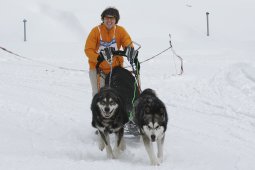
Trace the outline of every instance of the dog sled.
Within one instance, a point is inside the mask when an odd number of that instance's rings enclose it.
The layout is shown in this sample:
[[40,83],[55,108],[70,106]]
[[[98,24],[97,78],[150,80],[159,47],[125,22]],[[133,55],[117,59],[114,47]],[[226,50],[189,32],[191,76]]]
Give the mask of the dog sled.
[[[140,64],[138,59],[138,55],[139,51],[138,51],[141,47],[138,43],[132,42],[139,47],[136,49],[132,47],[127,47],[123,50],[116,51],[114,48],[110,47],[106,48],[100,52],[100,54],[97,60],[98,60],[96,67],[98,80],[99,79],[103,78],[105,82],[105,86],[109,86],[109,87],[117,89],[125,104],[127,113],[128,113],[129,121],[125,124],[124,129],[124,137],[130,137],[139,136],[139,131],[136,125],[133,120],[134,114],[133,109],[135,101],[141,92],[140,75]],[[112,67],[112,61],[115,56],[123,56],[128,62],[127,66],[121,67]],[[111,67],[110,73],[105,75],[100,68],[100,64],[105,60]],[[100,80],[97,81],[100,82]]]

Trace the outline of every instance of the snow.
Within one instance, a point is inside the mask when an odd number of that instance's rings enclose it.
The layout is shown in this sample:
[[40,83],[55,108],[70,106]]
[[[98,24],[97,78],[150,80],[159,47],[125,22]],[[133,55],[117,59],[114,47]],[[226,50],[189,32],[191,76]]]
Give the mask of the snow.
[[[72,1],[48,0],[2,0],[0,8],[0,46],[20,56],[16,56],[0,49],[0,169],[7,170],[37,170],[104,169],[141,169],[212,170],[216,169],[239,170],[248,170],[255,169],[255,68],[254,53],[255,37],[254,8],[255,2],[251,0],[222,1],[194,0],[157,1],[133,0],[122,2],[115,0],[106,1],[100,0],[95,1],[79,0]],[[169,116],[169,121],[164,150],[164,163],[157,167],[150,166],[148,157],[141,140],[127,139],[127,148],[118,159],[108,160],[105,151],[101,152],[97,147],[95,131],[91,126],[91,113],[90,109],[91,95],[87,59],[83,51],[84,43],[89,32],[95,25],[100,23],[100,15],[103,9],[109,6],[116,6],[120,11],[121,18],[119,24],[124,26],[135,41],[142,45],[139,55],[140,62],[160,52],[169,46],[169,32],[172,37],[172,43],[175,50],[184,60],[184,75],[177,76],[175,67],[179,68],[178,61],[169,50],[161,55],[141,65],[141,75],[142,89],[149,88],[155,89],[158,95],[166,104]],[[23,19],[27,19],[27,42],[23,42]],[[206,36],[206,11],[209,11],[210,37]]]

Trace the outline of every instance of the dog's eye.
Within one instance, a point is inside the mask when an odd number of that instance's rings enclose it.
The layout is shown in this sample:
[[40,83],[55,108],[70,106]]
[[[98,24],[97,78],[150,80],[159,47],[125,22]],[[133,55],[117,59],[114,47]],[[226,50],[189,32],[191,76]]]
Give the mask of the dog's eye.
[[157,129],[160,127],[160,126],[159,125],[154,128]]
[[115,105],[115,103],[116,102],[112,101],[111,100],[110,105]]
[[148,125],[148,129],[151,130],[153,128],[149,126]]
[[106,102],[104,101],[100,101],[101,106],[102,105],[106,105]]

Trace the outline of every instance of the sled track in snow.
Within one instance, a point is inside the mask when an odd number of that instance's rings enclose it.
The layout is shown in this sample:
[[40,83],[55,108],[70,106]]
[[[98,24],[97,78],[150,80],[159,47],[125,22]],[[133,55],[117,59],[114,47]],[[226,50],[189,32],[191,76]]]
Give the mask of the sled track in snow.
[[[235,118],[230,125],[233,127],[231,134],[235,136],[240,139],[242,139],[243,134],[248,133],[255,134],[254,126],[255,128],[255,78],[254,76],[255,68],[248,64],[244,64],[235,64],[223,70],[220,70],[215,76],[211,82],[212,83],[212,87],[217,95],[219,96],[218,98],[221,102],[224,109],[222,111],[224,115],[228,115]],[[255,139],[249,139],[250,143],[255,143]]]
[[[178,92],[173,92],[174,99],[171,104],[172,109],[174,113],[175,121],[186,122],[183,126],[187,129],[191,128],[185,124],[195,123],[199,123],[202,129],[194,129],[190,132],[201,136],[209,132],[212,139],[222,140],[226,141],[231,138],[234,142],[246,147],[253,147],[255,143],[255,137],[254,139],[255,129],[255,78],[254,76],[255,68],[248,64],[234,64],[219,70],[207,79],[202,79],[199,81],[195,80],[182,85],[178,87]],[[204,127],[207,130],[203,130]]]
[[255,68],[247,64],[237,64],[239,65],[234,65],[231,69],[231,70],[235,70],[226,75],[226,80],[229,84],[230,86],[234,88],[241,93],[246,96],[248,100],[253,100],[255,103],[255,77],[253,73],[255,72]]

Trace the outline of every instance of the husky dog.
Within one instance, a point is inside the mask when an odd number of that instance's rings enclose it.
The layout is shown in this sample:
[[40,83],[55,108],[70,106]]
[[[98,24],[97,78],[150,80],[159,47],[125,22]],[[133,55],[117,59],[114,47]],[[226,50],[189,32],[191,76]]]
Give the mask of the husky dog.
[[[123,100],[114,88],[106,87],[102,87],[104,88],[101,88],[99,93],[96,94],[93,98],[91,106],[92,114],[92,126],[98,129],[99,135],[99,149],[102,150],[106,147],[107,157],[108,158],[117,158],[119,155],[121,150],[125,150],[125,144],[123,136],[124,130],[124,125],[129,121],[128,116]],[[115,145],[113,151],[110,143],[110,139],[109,134],[112,134],[110,133],[115,133],[116,138]]]
[[[164,142],[165,132],[167,128],[168,118],[167,112],[164,104],[156,95],[154,91],[151,89],[145,89],[138,98],[135,103],[134,108],[135,118],[135,122],[138,126],[147,152],[151,163],[153,165],[158,165],[163,162],[163,146]],[[156,157],[156,155],[153,148],[153,143],[151,142],[157,142],[157,146],[158,152]]]

